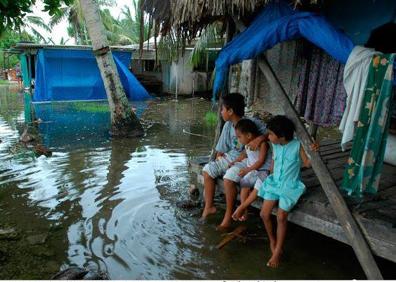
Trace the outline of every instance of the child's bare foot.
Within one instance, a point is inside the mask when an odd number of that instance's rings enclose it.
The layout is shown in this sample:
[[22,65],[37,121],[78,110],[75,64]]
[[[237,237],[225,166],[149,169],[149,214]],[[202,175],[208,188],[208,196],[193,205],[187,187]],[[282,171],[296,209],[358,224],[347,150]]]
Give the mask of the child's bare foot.
[[277,268],[279,266],[280,262],[281,253],[280,252],[278,253],[274,253],[270,259],[267,263],[267,266],[273,268]]
[[212,206],[214,207],[206,208],[204,209],[201,217],[201,220],[204,221],[207,217],[208,216],[212,214],[215,214],[216,212],[216,207]]
[[243,210],[240,205],[239,207],[238,205],[238,207],[232,215],[232,219],[236,221],[239,220],[241,220],[239,219],[243,216],[242,212],[243,214]]
[[246,209],[244,213],[239,219],[239,221],[241,221],[242,222],[247,220],[248,218],[248,214]]
[[217,226],[217,230],[221,231],[222,230],[226,230],[230,228],[231,224],[231,218],[224,218],[220,225]]

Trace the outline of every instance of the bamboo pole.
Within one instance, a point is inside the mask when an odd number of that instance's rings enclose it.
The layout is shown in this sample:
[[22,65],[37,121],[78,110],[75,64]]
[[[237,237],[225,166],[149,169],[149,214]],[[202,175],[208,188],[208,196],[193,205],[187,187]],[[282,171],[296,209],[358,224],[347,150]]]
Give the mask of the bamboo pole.
[[[314,152],[309,149],[312,142],[311,137],[306,128],[300,119],[298,114],[288,96],[265,57],[263,55],[258,61],[258,65],[262,72],[265,76],[271,88],[277,93],[279,98],[283,104],[285,111],[292,120],[296,126],[296,132],[302,144],[304,149],[310,157],[313,169],[339,221],[345,232],[345,234],[357,257],[368,279],[373,280],[382,280],[383,278],[373,256],[370,248],[363,234],[347,206],[343,197],[337,187],[327,167],[321,158],[319,152]],[[234,18],[237,28],[242,32],[245,28],[241,22]]]
[[[211,160],[215,160],[216,156],[216,152],[215,148],[220,137],[222,129],[224,125],[224,122],[221,115],[221,107],[222,109],[221,100],[221,96],[227,93],[219,93],[219,99],[217,116],[218,120],[215,132],[215,136],[211,154],[210,158]],[[234,31],[232,29],[230,25],[231,25],[231,21],[229,19],[227,22],[226,31],[226,35],[225,46],[232,39]],[[227,89],[222,91],[228,92],[229,87],[228,86],[228,79],[227,77],[227,81],[225,84],[227,88]]]

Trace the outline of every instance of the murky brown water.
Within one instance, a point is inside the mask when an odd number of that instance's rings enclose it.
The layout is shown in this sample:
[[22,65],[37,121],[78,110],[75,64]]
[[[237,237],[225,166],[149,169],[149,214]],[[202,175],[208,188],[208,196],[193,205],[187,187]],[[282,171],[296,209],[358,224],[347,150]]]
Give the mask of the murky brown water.
[[[214,126],[207,123],[203,117],[211,108],[210,102],[199,99],[187,99],[176,102],[168,99],[134,104],[144,123],[146,134],[142,139],[113,140],[107,137],[108,113],[104,104],[81,105],[73,103],[53,105],[42,105],[36,110],[43,122],[37,128],[43,143],[53,151],[53,157],[36,157],[29,151],[16,145],[24,126],[23,97],[8,87],[0,87],[0,230],[15,229],[14,233],[0,237],[0,279],[47,279],[60,270],[73,265],[106,271],[111,279],[348,279],[365,277],[350,247],[293,225],[289,229],[283,265],[275,271],[264,266],[270,254],[263,228],[258,216],[252,216],[248,225],[249,233],[246,241],[235,240],[220,251],[214,247],[223,237],[215,229],[221,218],[221,212],[205,224],[198,222],[200,210],[181,210],[175,205],[179,201],[188,198],[187,188],[194,180],[188,170],[188,162],[191,157],[208,154],[212,141]],[[394,277],[394,265],[381,260],[381,267],[389,277]],[[203,135],[203,137],[191,135],[186,132]]]

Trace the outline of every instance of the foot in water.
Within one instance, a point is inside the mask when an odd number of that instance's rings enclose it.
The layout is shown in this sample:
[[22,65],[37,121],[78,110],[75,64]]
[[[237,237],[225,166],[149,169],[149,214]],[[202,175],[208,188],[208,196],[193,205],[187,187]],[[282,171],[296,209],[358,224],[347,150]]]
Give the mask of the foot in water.
[[247,209],[244,213],[238,220],[242,222],[247,220],[248,218],[248,214]]
[[216,213],[216,207],[212,206],[214,207],[206,208],[205,208],[203,212],[200,220],[203,221],[205,221],[207,217],[208,216]]
[[279,265],[280,264],[281,252],[277,252],[279,253],[274,253],[270,259],[267,263],[267,266],[273,268],[277,268]]
[[231,219],[223,219],[222,223],[216,227],[216,230],[221,231],[227,231],[231,226]]

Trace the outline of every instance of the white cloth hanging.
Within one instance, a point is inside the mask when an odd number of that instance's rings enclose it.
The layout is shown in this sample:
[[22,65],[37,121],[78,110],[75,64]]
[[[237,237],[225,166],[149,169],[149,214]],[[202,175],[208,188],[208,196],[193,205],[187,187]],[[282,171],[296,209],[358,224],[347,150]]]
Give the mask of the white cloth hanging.
[[340,123],[339,130],[343,133],[341,143],[342,150],[345,150],[345,144],[353,139],[355,124],[358,120],[359,116],[368,74],[370,63],[373,56],[381,53],[371,49],[360,46],[355,46],[347,60],[344,70],[344,86],[347,94],[347,98],[345,110],[342,119]]

